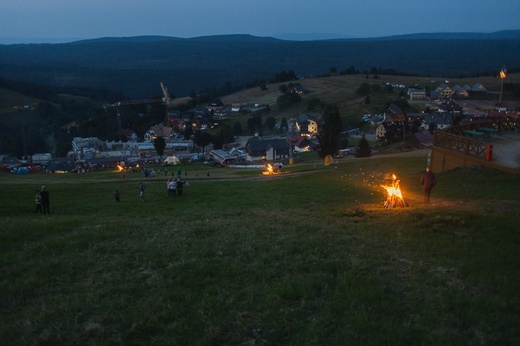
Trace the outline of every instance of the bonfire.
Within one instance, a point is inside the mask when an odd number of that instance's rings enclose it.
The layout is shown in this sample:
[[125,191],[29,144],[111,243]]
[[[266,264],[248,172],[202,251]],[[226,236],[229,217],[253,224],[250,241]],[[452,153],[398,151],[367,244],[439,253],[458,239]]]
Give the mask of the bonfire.
[[269,175],[274,174],[274,169],[272,165],[271,164],[267,164],[266,167],[266,171],[263,172],[264,175]]
[[406,207],[407,205],[399,185],[400,181],[394,173],[386,179],[391,181],[389,185],[379,185],[385,189],[387,196],[386,200],[384,203],[384,207],[389,209],[391,208]]

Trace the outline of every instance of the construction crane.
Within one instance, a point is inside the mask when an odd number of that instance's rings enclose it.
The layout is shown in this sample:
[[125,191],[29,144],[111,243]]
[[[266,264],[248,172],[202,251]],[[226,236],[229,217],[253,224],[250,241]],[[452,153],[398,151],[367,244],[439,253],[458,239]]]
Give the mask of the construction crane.
[[162,91],[164,97],[160,99],[156,98],[146,99],[134,100],[120,101],[115,103],[109,104],[105,104],[104,107],[105,109],[111,107],[117,107],[133,105],[142,104],[159,103],[163,103],[165,106],[165,121],[164,125],[167,126],[169,122],[169,112],[170,96],[167,89],[165,85],[161,82],[160,84]]
[[165,120],[164,125],[167,126],[168,126],[169,122],[169,110],[170,96],[166,87],[161,81],[160,85],[164,96],[165,112]]
[[142,99],[140,100],[133,100],[121,101],[110,104],[106,104],[105,103],[104,108],[113,107],[118,107],[132,105],[143,104],[156,103],[163,102],[163,99]]

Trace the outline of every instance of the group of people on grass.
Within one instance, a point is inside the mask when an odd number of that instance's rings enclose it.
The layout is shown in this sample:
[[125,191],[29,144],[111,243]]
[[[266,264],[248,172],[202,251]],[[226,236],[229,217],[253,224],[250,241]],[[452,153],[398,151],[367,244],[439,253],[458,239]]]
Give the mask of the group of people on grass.
[[182,181],[178,178],[179,179],[170,179],[167,181],[167,185],[168,197],[175,197],[176,195],[181,196],[183,192],[183,186],[188,183],[186,181]]
[[46,190],[45,186],[42,186],[41,190],[37,190],[36,193],[35,199],[36,207],[36,213],[50,214],[50,196],[48,191]]
[[[168,197],[182,196],[183,192],[184,185],[188,185],[188,183],[179,179],[180,178],[174,179],[172,178],[168,180],[166,185],[168,193]],[[139,182],[139,195],[140,199],[144,202],[146,201],[145,193],[146,189],[145,183],[141,179]],[[114,194],[115,202],[119,204],[121,194],[117,189]]]

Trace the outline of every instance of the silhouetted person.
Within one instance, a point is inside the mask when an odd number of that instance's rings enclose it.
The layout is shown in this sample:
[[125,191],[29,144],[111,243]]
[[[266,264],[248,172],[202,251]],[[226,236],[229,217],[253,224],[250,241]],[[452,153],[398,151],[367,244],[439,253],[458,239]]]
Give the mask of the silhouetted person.
[[183,187],[186,182],[184,181],[179,180],[181,179],[177,179],[176,184],[177,192],[178,196],[181,196],[183,192]]
[[40,191],[36,190],[35,202],[36,204],[36,213],[42,213],[42,201]]
[[50,214],[50,198],[49,193],[46,189],[45,186],[42,186],[42,188],[40,192],[42,208],[44,214]]
[[420,182],[423,188],[424,200],[425,204],[430,202],[430,197],[432,188],[436,186],[436,181],[434,173],[430,170],[430,167],[426,167],[425,171],[421,177]]
[[140,197],[144,202],[145,200],[145,186],[143,182],[141,181],[139,183]]
[[117,189],[114,194],[115,200],[115,202],[120,202],[120,193]]

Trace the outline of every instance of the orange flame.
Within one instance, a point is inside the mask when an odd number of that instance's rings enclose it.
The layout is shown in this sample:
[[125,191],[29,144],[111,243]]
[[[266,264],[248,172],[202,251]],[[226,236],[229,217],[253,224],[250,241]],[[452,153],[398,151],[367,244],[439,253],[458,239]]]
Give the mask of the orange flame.
[[274,170],[273,171],[273,166],[271,164],[267,164],[266,169],[266,171],[262,173],[265,175],[268,175],[273,174]]
[[392,180],[391,185],[379,185],[385,189],[387,196],[387,198],[384,204],[385,208],[389,208],[402,207],[406,206],[406,203],[399,185],[400,181],[395,174],[392,174],[391,177]]
[[120,172],[124,170],[124,167],[118,164],[117,167]]

